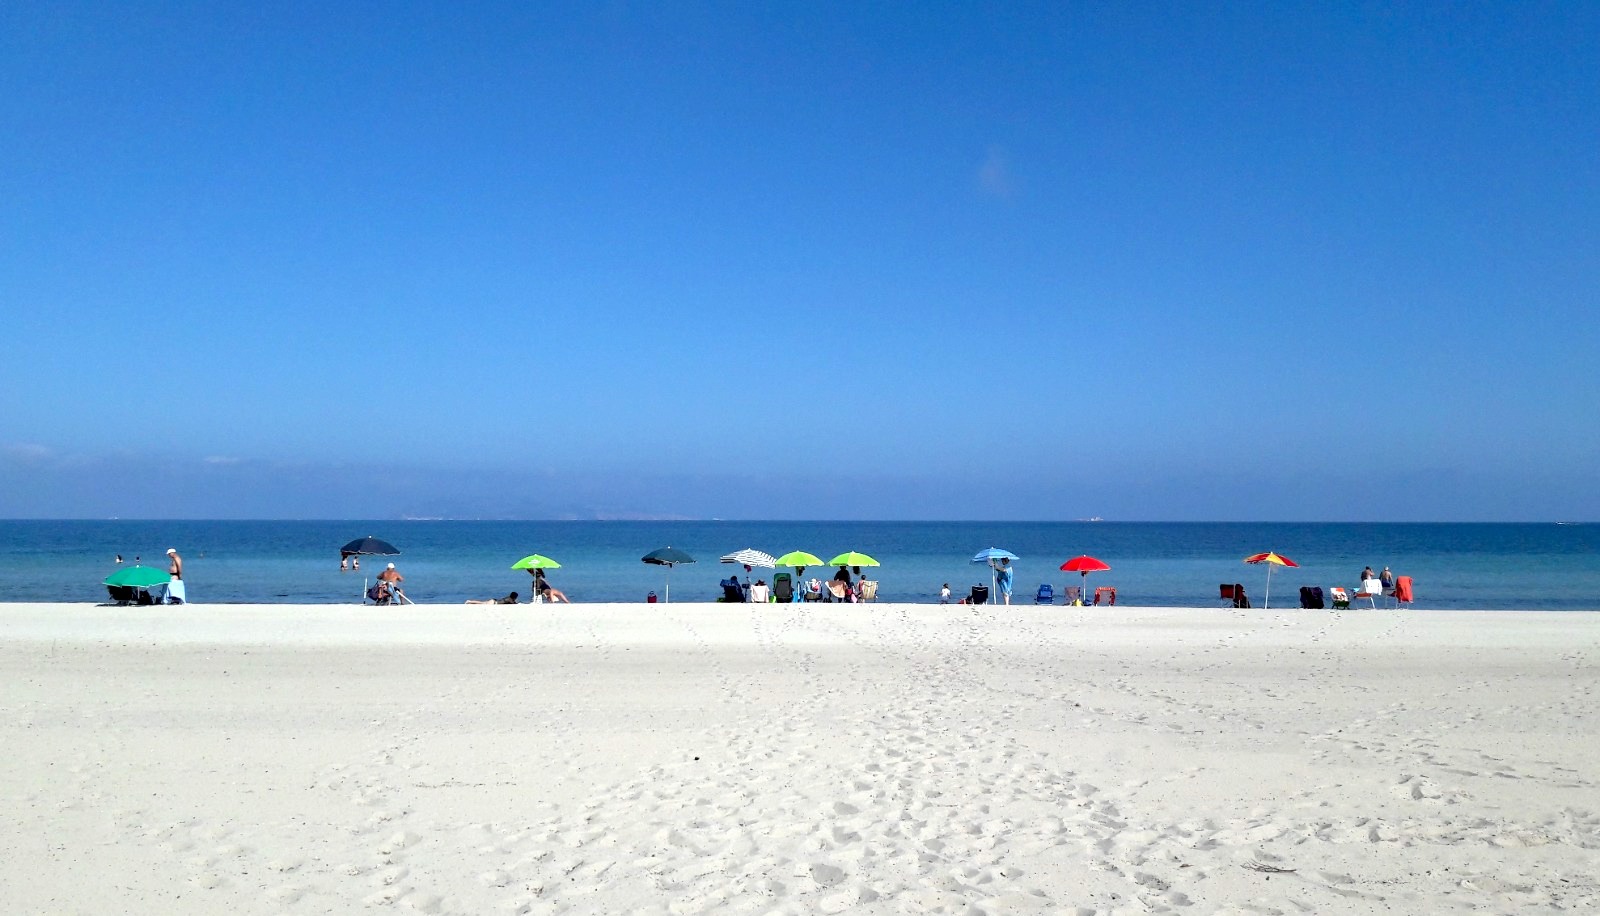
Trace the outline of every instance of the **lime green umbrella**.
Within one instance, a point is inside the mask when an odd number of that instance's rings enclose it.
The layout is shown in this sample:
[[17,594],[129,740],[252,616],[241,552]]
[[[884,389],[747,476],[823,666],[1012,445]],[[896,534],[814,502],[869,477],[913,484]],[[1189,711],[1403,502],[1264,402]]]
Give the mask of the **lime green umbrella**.
[[145,588],[170,582],[170,574],[165,570],[137,565],[120,569],[104,580],[104,584],[109,586]]
[[837,556],[830,561],[828,565],[839,566],[871,566],[875,567],[880,565],[878,561],[867,555],[858,552],[850,551]]
[[821,560],[813,554],[801,551],[794,551],[777,558],[775,562],[777,566],[800,568],[823,565]]
[[560,568],[560,564],[552,559],[538,554],[534,554],[521,559],[514,564],[511,569],[551,569]]

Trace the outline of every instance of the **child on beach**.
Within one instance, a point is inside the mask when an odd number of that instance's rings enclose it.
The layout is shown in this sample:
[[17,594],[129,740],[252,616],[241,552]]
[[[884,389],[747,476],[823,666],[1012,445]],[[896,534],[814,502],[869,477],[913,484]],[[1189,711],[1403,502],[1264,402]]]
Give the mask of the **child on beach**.
[[939,604],[949,604],[950,594],[950,587],[947,582],[942,585],[940,592],[940,597]]

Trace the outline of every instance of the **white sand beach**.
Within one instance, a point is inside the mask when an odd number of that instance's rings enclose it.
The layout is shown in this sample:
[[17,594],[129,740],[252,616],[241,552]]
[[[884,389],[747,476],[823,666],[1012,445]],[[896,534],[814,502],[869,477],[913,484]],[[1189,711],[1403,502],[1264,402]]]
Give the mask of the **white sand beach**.
[[560,913],[1337,914],[1342,913],[1600,913],[1600,613],[1193,610],[880,605],[204,606],[141,608],[0,604],[0,912],[64,914]]

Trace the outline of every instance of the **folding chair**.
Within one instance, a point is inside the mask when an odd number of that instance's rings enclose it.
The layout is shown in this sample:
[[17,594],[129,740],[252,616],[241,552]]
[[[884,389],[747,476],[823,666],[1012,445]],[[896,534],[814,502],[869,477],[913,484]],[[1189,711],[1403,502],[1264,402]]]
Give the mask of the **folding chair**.
[[1050,584],[1046,583],[1040,585],[1035,598],[1035,604],[1053,604],[1054,597],[1053,588]]
[[1107,606],[1114,606],[1116,603],[1116,587],[1103,586],[1101,587],[1096,587],[1093,600],[1093,604],[1097,606],[1101,604],[1103,595],[1106,599]]
[[1413,579],[1409,576],[1400,576],[1395,579],[1395,597],[1397,606],[1412,604],[1414,600],[1413,585]]

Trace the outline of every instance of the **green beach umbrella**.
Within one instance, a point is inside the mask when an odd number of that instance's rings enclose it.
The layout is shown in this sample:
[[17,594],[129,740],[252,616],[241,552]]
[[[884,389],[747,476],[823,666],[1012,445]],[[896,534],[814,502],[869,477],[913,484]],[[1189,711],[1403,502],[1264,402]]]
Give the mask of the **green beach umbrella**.
[[667,574],[664,599],[665,603],[670,603],[670,572],[672,567],[679,564],[692,564],[696,562],[694,558],[682,550],[668,546],[656,550],[642,557],[642,561],[648,564],[663,566],[667,568]]
[[170,582],[170,575],[166,570],[138,565],[121,569],[105,579],[104,584],[108,586],[145,588]]
[[867,555],[851,551],[839,555],[829,561],[829,565],[840,566],[870,566],[875,567],[880,565],[878,561]]
[[794,551],[777,558],[775,562],[777,566],[800,568],[823,565],[822,561],[814,555],[803,551]]
[[511,569],[553,569],[560,568],[560,564],[552,559],[538,554],[534,554],[523,558],[512,565]]

